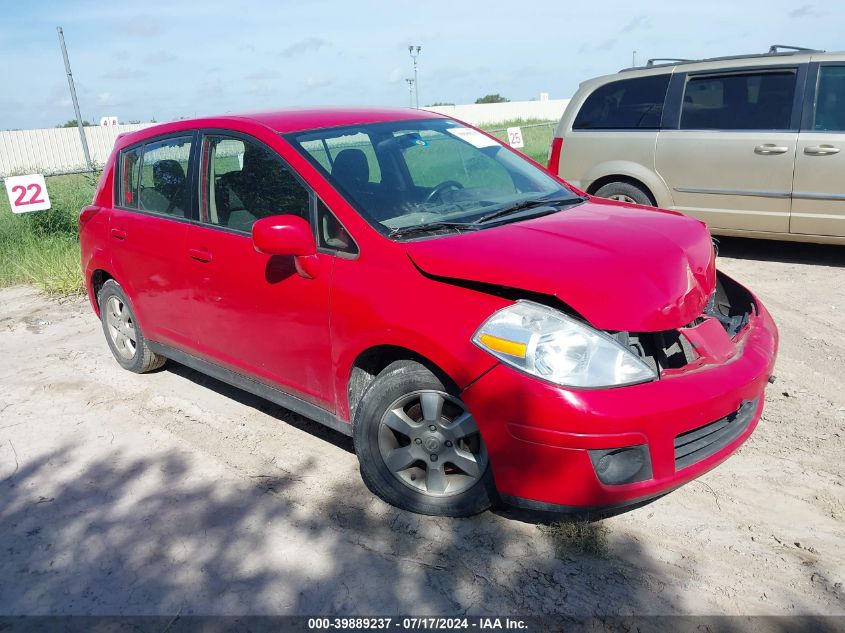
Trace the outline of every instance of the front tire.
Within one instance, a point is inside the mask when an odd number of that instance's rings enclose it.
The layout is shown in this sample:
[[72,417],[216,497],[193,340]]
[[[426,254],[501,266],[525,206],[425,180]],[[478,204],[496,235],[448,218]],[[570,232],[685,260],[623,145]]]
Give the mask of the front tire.
[[108,279],[97,294],[101,321],[106,340],[116,360],[123,368],[136,373],[144,373],[157,369],[165,364],[167,359],[151,351],[142,333],[128,299],[121,286],[112,279]]
[[473,515],[488,509],[495,492],[486,449],[474,420],[459,398],[446,387],[429,369],[414,361],[396,361],[381,372],[363,396],[355,414],[354,441],[363,480],[372,492],[388,503],[400,508],[422,514],[461,517]]

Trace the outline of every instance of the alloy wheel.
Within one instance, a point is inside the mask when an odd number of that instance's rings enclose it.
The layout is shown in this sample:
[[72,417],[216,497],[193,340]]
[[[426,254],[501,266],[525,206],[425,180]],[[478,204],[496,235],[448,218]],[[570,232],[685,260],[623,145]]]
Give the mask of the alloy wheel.
[[473,417],[460,400],[442,391],[424,390],[406,394],[392,403],[380,422],[378,440],[379,450],[384,463],[393,475],[404,484],[427,495],[441,497],[456,495],[472,487],[483,475],[487,467],[487,453]]
[[111,295],[106,304],[106,320],[109,334],[116,350],[120,356],[128,360],[134,358],[137,348],[137,338],[134,323],[130,311],[123,301],[117,295]]

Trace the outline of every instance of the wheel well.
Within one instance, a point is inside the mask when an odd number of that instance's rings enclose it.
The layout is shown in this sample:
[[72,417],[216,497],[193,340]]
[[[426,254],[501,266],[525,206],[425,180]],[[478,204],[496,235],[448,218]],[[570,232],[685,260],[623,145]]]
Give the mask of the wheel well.
[[448,390],[457,393],[458,387],[448,375],[434,363],[420,354],[403,347],[387,345],[373,347],[359,354],[352,366],[347,387],[350,418],[354,421],[354,415],[364,393],[380,373],[393,362],[401,360],[411,360],[419,363],[427,368],[441,380]]
[[107,272],[99,269],[94,271],[92,275],[92,285],[94,292],[95,298],[98,296],[99,292],[106,281],[113,278],[113,276]]
[[625,182],[641,189],[649,198],[653,206],[656,206],[656,200],[649,187],[639,180],[632,177],[621,175],[609,175],[595,180],[589,187],[587,191],[590,195],[594,195],[601,187],[614,182]]

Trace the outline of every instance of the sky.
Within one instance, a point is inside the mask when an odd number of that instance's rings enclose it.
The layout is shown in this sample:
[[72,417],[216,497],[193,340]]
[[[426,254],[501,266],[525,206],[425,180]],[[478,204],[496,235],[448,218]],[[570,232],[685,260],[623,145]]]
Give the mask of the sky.
[[676,0],[566,2],[562,0],[477,1],[453,0],[301,0],[297,2],[249,0],[148,0],[129,2],[66,0],[0,0],[0,130],[52,127],[74,118],[55,27],[63,26],[83,118],[98,123],[101,116],[117,116],[120,121],[164,121],[200,115],[314,105],[359,105],[408,106],[409,96],[405,78],[413,76],[408,44],[419,45],[419,103],[471,103],[485,94],[498,93],[512,100],[537,99],[542,91],[554,98],[570,98],[581,81],[630,66],[634,49],[640,63],[650,57],[696,58],[766,51],[774,43],[834,50],[845,50],[841,37],[845,3],[836,1],[714,0],[705,3]]

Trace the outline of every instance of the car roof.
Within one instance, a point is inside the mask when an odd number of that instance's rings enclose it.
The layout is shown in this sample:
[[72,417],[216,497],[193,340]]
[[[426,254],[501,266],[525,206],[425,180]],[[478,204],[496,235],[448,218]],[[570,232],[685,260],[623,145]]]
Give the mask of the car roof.
[[381,122],[438,118],[445,118],[440,114],[423,110],[408,108],[340,107],[320,107],[318,108],[291,108],[272,111],[225,115],[229,117],[250,120],[264,125],[280,133],[294,132],[314,129]]
[[438,113],[408,108],[340,107],[292,108],[261,112],[239,113],[228,113],[221,115],[193,118],[158,124],[117,136],[121,148],[140,142],[156,136],[198,128],[227,128],[229,124],[236,122],[248,122],[264,126],[278,133],[285,133],[371,123],[440,118],[450,118]]

